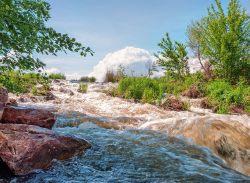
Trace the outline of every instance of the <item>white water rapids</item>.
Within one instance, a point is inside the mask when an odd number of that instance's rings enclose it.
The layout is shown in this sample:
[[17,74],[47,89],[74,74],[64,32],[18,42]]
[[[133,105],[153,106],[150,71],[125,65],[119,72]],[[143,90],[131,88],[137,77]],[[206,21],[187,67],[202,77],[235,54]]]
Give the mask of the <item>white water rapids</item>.
[[[208,126],[214,121],[222,121],[223,123],[237,126],[245,132],[249,137],[250,117],[246,115],[223,115],[215,114],[208,110],[202,109],[195,105],[196,101],[190,101],[194,104],[189,111],[167,111],[155,106],[148,104],[135,103],[119,98],[106,95],[103,91],[114,85],[112,84],[103,84],[99,83],[89,84],[88,88],[88,92],[84,94],[77,92],[79,84],[66,81],[55,82],[55,80],[52,84],[52,92],[56,99],[47,101],[39,100],[35,101],[28,97],[24,97],[23,103],[20,103],[21,106],[30,106],[49,109],[57,114],[57,122],[53,130],[63,133],[74,135],[87,139],[93,145],[93,149],[88,152],[82,157],[77,157],[71,161],[67,161],[66,164],[58,162],[52,170],[44,171],[30,177],[19,178],[20,180],[30,182],[65,182],[72,180],[74,182],[180,182],[213,182],[250,181],[249,177],[240,174],[226,167],[225,162],[212,154],[207,148],[194,145],[189,137],[195,136],[199,138],[205,135],[205,133],[196,135],[191,133],[195,133],[193,125],[200,129],[199,123],[203,123]],[[249,165],[244,166],[233,163],[229,165],[240,172],[248,171]],[[204,145],[203,140],[200,144],[198,138],[197,145]],[[210,147],[208,142],[207,146]]]

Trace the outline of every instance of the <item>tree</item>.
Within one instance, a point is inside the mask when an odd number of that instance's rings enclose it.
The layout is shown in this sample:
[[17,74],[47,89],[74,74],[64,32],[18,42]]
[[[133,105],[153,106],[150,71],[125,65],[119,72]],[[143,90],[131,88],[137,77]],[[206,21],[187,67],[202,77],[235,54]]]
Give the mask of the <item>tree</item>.
[[241,76],[246,77],[249,81],[250,77],[250,17],[245,10],[241,8],[238,0],[230,0],[226,14],[224,11],[221,4],[220,0],[215,0],[215,5],[213,5],[209,8],[207,17],[204,18],[204,24],[199,24],[199,30],[201,30],[200,48],[201,53],[211,62],[215,69],[218,76],[226,79],[232,83],[234,83],[238,81]]
[[45,23],[49,20],[50,16],[49,14],[50,6],[48,3],[42,0],[1,0],[0,3],[0,70],[10,70],[14,69],[25,70],[34,70],[43,67],[45,64],[38,59],[33,57],[33,53],[50,54],[57,55],[55,54],[62,51],[66,52],[67,50],[80,53],[80,55],[84,56],[88,53],[93,54],[93,51],[88,47],[84,47],[81,43],[77,42],[74,38],[70,38],[67,34],[63,34],[56,32],[53,28],[45,26]]
[[147,61],[145,64],[145,67],[147,71],[147,77],[150,78],[156,70],[157,71],[158,71],[156,63],[155,63],[151,61]]
[[186,48],[183,44],[180,43],[175,41],[174,44],[171,40],[168,33],[166,33],[166,37],[162,39],[162,40],[158,45],[162,50],[157,53],[159,54],[155,54],[156,58],[157,58],[157,62],[161,67],[165,69],[167,74],[169,74],[175,78],[179,79],[183,79],[185,75],[189,73],[188,62],[188,60]]
[[195,56],[196,57],[197,57],[201,66],[204,71],[205,69],[205,68],[202,62],[203,58],[202,54],[201,53],[201,48],[202,30],[200,25],[202,25],[203,24],[202,19],[201,21],[193,22],[189,25],[187,29],[188,43],[187,43],[189,48],[192,50]]
[[190,48],[194,55],[198,60],[204,73],[206,78],[209,79],[212,77],[211,65],[209,61],[205,58],[201,51],[201,46],[203,31],[202,27],[205,27],[206,21],[205,23],[205,19],[201,19],[200,21],[192,22],[187,28],[187,32],[188,40],[187,44],[189,48]]

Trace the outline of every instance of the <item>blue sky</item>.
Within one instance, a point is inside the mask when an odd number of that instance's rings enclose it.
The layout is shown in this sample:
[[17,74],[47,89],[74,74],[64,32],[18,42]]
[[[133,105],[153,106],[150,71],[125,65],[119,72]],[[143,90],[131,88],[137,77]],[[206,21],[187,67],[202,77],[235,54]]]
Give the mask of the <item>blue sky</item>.
[[[94,66],[107,54],[124,48],[127,46],[131,46],[145,49],[152,53],[158,50],[157,44],[159,43],[165,32],[169,32],[172,39],[179,41],[185,42],[187,38],[185,34],[187,25],[193,20],[196,20],[207,14],[207,8],[214,0],[47,0],[51,5],[51,20],[47,23],[61,33],[66,33],[75,38],[84,45],[91,47],[95,53],[93,57],[89,56],[84,58],[76,54],[68,53],[67,55],[63,54],[58,54],[58,56],[39,56],[47,64],[47,68],[58,68],[60,71],[68,74],[73,73],[77,73],[81,75],[86,75],[91,72]],[[241,0],[243,7],[250,11],[250,0]],[[224,8],[230,0],[222,0]]]

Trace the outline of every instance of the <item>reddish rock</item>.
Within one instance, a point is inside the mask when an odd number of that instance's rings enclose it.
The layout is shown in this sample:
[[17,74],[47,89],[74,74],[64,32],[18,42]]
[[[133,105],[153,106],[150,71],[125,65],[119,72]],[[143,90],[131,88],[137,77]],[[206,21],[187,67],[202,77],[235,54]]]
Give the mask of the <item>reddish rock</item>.
[[250,113],[246,112],[244,109],[244,107],[235,105],[231,105],[230,107],[230,111],[231,113],[242,114],[248,114],[249,116]]
[[9,98],[6,104],[6,105],[13,106],[18,106],[18,104],[16,100],[17,99]]
[[5,105],[6,101],[7,103],[8,97],[8,93],[7,89],[4,88],[0,86],[0,120],[1,120],[3,112]]
[[207,98],[205,98],[201,100],[200,107],[206,109],[212,109],[213,107]]
[[193,99],[200,97],[200,95],[201,95],[199,90],[197,86],[196,85],[192,85],[191,87],[190,85],[190,88],[182,93],[182,95],[190,98],[195,98]]
[[22,124],[34,125],[39,126],[45,128],[51,129],[53,126],[55,122],[55,118],[54,114],[46,110],[32,109],[22,108],[10,107],[10,106],[5,108],[3,114],[1,122],[3,123]]
[[161,107],[162,107],[167,110],[183,111],[188,109],[188,107],[186,103],[177,98],[173,97],[171,97],[167,98],[162,104]]
[[7,89],[3,88],[5,87],[0,87],[0,103],[6,103],[8,99],[8,93]]
[[37,126],[17,124],[0,124],[0,157],[2,160],[15,175],[22,175],[30,173],[38,169],[45,169],[51,166],[53,159],[63,160],[82,153],[86,150],[92,146],[86,141],[82,139],[76,138],[69,136],[62,136],[50,130],[45,129]]

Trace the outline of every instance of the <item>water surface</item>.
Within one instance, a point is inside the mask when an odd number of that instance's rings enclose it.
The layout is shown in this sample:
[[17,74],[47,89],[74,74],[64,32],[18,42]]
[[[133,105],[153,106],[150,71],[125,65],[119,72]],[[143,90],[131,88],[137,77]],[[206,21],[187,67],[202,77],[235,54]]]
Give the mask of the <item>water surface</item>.
[[193,145],[180,138],[167,137],[167,135],[159,132],[153,131],[132,129],[122,130],[118,130],[101,128],[90,122],[83,123],[76,127],[65,127],[61,128],[60,126],[74,122],[81,117],[81,113],[74,113],[74,115],[59,114],[57,122],[54,130],[62,134],[70,134],[87,140],[92,144],[92,148],[83,155],[75,157],[66,161],[55,161],[54,165],[49,169],[44,171],[39,171],[33,174],[21,177],[14,177],[0,180],[3,182],[22,182],[39,183],[94,182],[98,183],[107,182],[170,182],[250,182],[250,178],[226,167],[221,159],[217,158],[207,149]]

